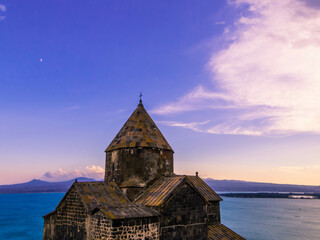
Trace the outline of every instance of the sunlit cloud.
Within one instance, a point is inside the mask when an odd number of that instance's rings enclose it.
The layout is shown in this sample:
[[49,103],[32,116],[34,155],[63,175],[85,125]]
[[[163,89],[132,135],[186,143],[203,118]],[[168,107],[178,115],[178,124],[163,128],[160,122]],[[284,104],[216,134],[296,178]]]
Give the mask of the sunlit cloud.
[[212,73],[212,80],[215,90],[211,90],[199,85],[192,91],[173,103],[157,108],[152,112],[160,114],[180,113],[190,111],[208,111],[212,109],[227,108],[229,112],[222,121],[211,126],[206,126],[201,130],[209,133],[228,134],[263,135],[287,135],[306,132],[313,133],[320,133],[320,109],[318,105],[320,101],[320,7],[317,1],[308,0],[259,0],[235,0],[228,3],[242,12],[241,17],[236,20],[232,26],[226,26],[224,36],[225,42],[229,42],[228,47],[213,53],[207,67]]
[[70,180],[75,178],[82,177],[92,178],[97,180],[101,180],[104,176],[104,170],[101,166],[91,165],[93,166],[88,166],[83,170],[78,170],[78,169],[71,171],[65,170],[61,168],[58,169],[54,171],[49,171],[43,174],[42,178],[43,180],[54,181],[61,181]]

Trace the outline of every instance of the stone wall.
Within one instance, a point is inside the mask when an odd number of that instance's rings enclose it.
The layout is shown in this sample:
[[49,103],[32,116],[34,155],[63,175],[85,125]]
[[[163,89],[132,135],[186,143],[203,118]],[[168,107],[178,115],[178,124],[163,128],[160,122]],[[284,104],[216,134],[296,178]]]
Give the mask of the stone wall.
[[188,240],[192,239],[201,240],[207,240],[207,225],[202,223],[201,224],[197,224],[191,225],[193,224],[187,225],[176,225],[168,227],[161,228],[160,237],[161,240]]
[[173,174],[173,151],[156,149],[157,148],[126,148],[124,149],[117,149],[112,151],[106,152],[106,163],[105,180],[110,182],[114,181],[119,187],[144,187],[153,180],[162,176],[167,176]]
[[73,190],[71,190],[63,201],[62,205],[58,207],[55,214],[50,215],[45,218],[45,225],[44,229],[47,229],[43,239],[48,240],[57,240],[66,239],[80,240],[86,239],[87,235],[86,228],[86,222],[87,214],[85,208],[80,199],[77,193]]
[[112,235],[112,239],[118,240],[122,239],[143,240],[159,240],[159,234],[160,226],[159,222],[157,218],[146,218],[142,219],[128,219],[123,221],[113,222]]
[[210,224],[221,223],[220,210],[220,205],[219,201],[215,202],[212,202],[207,205],[207,220],[208,224]]
[[159,240],[160,225],[157,217],[149,218],[116,220],[112,221],[99,211],[92,215],[86,215],[85,219],[78,222],[79,225],[75,226],[74,217],[64,217],[68,215],[72,215],[70,211],[62,217],[57,218],[59,211],[50,214],[45,217],[44,231],[43,240],[71,240],[75,239],[80,240],[122,240],[126,239],[139,240]]
[[54,238],[54,232],[56,221],[56,211],[55,211],[51,213],[46,215],[44,218],[43,238],[45,240],[53,240]]
[[206,208],[206,204],[203,200],[194,189],[191,188],[188,184],[184,183],[175,191],[171,197],[165,204],[165,205],[157,209],[162,215],[160,218],[160,224],[161,228],[160,235],[160,239],[178,239],[182,240],[193,239],[201,240],[203,239],[207,239]]
[[112,233],[111,235],[112,229],[112,221],[103,214],[100,212],[98,212],[88,218],[87,222],[89,223],[88,232],[88,240],[103,239],[112,239]]
[[130,219],[120,220],[116,220],[112,221],[110,220],[100,212],[99,212],[90,217],[90,228],[87,240],[96,240],[100,239],[111,240],[129,239],[136,240],[159,240],[159,223],[157,218]]

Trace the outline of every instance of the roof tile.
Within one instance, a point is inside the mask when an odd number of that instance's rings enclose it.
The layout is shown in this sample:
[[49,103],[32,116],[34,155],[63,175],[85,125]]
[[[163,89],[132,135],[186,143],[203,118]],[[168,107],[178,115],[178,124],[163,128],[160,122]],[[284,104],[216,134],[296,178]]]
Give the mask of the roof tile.
[[196,176],[178,176],[174,176],[162,177],[147,189],[140,195],[136,198],[135,202],[141,204],[148,206],[161,206],[167,199],[176,188],[184,181],[185,181],[200,194],[202,198],[206,201],[220,201],[222,200],[219,195],[214,192],[200,177]]
[[244,240],[246,239],[242,237],[233,231],[222,224],[214,224],[216,225],[212,225],[208,226],[208,240]]
[[110,151],[117,149],[124,148],[140,147],[148,147],[169,150],[173,151],[171,147],[166,140],[145,109],[142,103],[140,103],[133,113],[109,145],[105,152]]
[[[74,187],[76,191],[79,195],[86,209],[90,212],[97,209],[112,219],[137,218],[159,216],[158,212],[152,209],[142,205],[138,204],[133,204],[124,196],[122,192],[115,183],[107,183],[102,181],[100,182],[75,182],[69,191]],[[57,208],[63,203],[63,199],[57,207]],[[69,194],[67,193],[65,197]]]
[[186,177],[198,192],[204,197],[206,201],[222,201],[222,198],[209,186],[199,177],[197,176],[186,176]]

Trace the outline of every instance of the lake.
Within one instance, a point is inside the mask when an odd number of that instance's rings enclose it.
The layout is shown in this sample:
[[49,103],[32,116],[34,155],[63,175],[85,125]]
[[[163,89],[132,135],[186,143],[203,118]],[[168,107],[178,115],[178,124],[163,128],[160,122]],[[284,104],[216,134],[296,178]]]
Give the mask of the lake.
[[[284,199],[265,199],[243,198],[231,198],[225,197],[221,205],[222,223],[234,230],[249,240],[273,240],[277,239],[286,240],[315,240],[320,239],[320,200]],[[42,216],[52,211],[64,195],[64,193],[34,193],[30,194],[0,194],[0,239],[13,240],[19,240],[42,239],[42,235],[43,221]]]

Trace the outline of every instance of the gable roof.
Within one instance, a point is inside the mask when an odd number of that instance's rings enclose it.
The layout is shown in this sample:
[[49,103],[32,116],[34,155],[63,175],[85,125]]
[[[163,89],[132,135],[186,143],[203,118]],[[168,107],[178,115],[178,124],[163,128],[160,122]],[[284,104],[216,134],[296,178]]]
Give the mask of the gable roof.
[[102,181],[97,182],[78,182],[74,183],[74,185],[83,202],[88,210],[91,211],[96,208],[107,207],[114,205],[123,206],[130,204],[130,202],[121,191],[114,182],[107,183]]
[[105,208],[101,208],[100,211],[111,219],[123,219],[136,218],[140,218],[153,217],[160,216],[160,213],[153,209],[142,205],[134,204],[130,204],[126,206],[113,206]]
[[146,147],[155,148],[173,151],[171,147],[166,140],[145,109],[141,101],[138,106],[118,133],[109,145],[105,151],[108,152],[117,149],[123,148]]
[[100,211],[111,219],[137,218],[158,216],[160,214],[154,210],[138,204],[134,204],[129,201],[115,183],[112,182],[108,183],[101,181],[99,182],[74,182],[59,204],[56,209],[63,204],[65,198],[67,197],[68,193],[74,190],[76,191],[85,207],[88,212],[93,214]]
[[222,200],[219,195],[214,192],[200,177],[196,176],[170,176],[166,177],[162,177],[147,189],[139,196],[137,198],[134,202],[148,206],[160,206],[166,202],[166,201],[177,188],[184,182],[188,183],[206,202],[215,201],[220,201]]
[[209,225],[208,228],[208,240],[244,240],[246,239],[242,237],[227,227],[222,224],[218,223],[219,224]]
[[200,194],[206,201],[222,201],[223,199],[208,185],[199,177],[197,176],[186,176],[187,179],[192,185]]
[[158,206],[162,205],[165,201],[171,194],[176,188],[178,186],[181,184],[184,178],[183,176],[177,176],[173,177],[165,177],[161,178],[152,185],[141,194],[134,202],[139,203],[148,206]]

